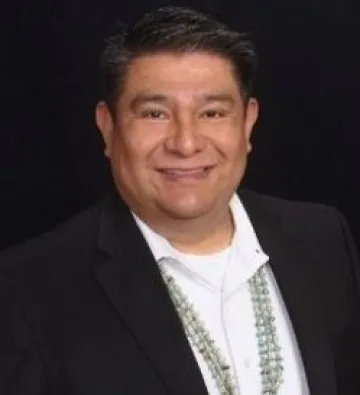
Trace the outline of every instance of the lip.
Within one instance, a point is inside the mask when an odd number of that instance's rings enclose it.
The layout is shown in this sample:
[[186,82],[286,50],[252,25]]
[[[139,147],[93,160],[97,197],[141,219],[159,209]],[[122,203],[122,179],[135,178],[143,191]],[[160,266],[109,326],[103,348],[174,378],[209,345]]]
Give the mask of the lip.
[[157,171],[166,177],[175,180],[184,180],[201,179],[207,177],[208,173],[216,166],[212,165],[205,165],[207,166],[185,167],[168,167],[158,168]]
[[214,165],[202,165],[200,166],[193,166],[183,167],[179,166],[179,167],[174,166],[158,167],[157,170],[161,172],[174,171],[184,172],[188,172],[202,170],[208,170],[216,166]]

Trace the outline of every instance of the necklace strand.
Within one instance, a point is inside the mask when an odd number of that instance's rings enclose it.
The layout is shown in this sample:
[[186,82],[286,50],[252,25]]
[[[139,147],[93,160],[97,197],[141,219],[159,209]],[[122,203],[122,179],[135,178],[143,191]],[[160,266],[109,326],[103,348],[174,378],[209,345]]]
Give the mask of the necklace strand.
[[[275,318],[273,314],[267,281],[264,267],[261,267],[248,282],[255,322],[256,333],[262,388],[262,395],[276,395],[283,380],[283,370],[281,350],[277,334],[275,322]],[[160,270],[176,310],[182,322],[185,332],[191,343],[199,352],[204,360],[221,395],[240,395],[240,390],[237,392],[232,370],[200,318],[193,305],[188,299],[176,282],[166,269],[162,259],[160,262]]]

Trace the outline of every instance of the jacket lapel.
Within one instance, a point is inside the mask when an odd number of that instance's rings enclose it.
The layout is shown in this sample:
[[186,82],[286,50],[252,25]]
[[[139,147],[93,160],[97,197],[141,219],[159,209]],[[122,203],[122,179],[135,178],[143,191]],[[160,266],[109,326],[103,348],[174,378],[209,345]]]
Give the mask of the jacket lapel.
[[327,341],[325,324],[321,316],[321,310],[317,303],[319,292],[321,292],[321,283],[317,282],[312,268],[316,267],[313,251],[309,251],[306,246],[299,245],[291,235],[291,230],[284,229],[279,219],[274,216],[272,212],[266,210],[257,196],[245,191],[240,194],[243,203],[248,213],[263,249],[271,257],[269,262],[282,294],[297,339],[305,370],[311,395],[337,395],[333,359],[330,346]]
[[125,205],[116,196],[110,196],[103,207],[100,220],[100,229],[98,243],[101,249],[106,251],[109,255],[109,260],[94,270],[100,284],[124,321],[136,338],[138,343],[150,361],[169,394],[174,395],[192,394],[197,395],[206,395],[207,393],[201,374],[185,334],[180,320],[174,308],[156,263],[131,214]]

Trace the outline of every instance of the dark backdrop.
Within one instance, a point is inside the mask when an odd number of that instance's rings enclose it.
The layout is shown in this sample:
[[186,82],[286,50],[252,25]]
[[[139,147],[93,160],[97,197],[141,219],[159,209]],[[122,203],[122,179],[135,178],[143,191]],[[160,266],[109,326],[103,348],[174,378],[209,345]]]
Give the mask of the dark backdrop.
[[[93,119],[93,107],[99,97],[98,56],[102,41],[111,31],[116,21],[128,22],[143,12],[166,2],[129,0],[39,0],[35,1],[4,0],[0,10],[0,112],[0,249],[47,230],[97,200],[102,194],[108,181],[107,169]],[[251,32],[260,53],[260,67],[256,92],[262,104],[262,113],[254,139],[254,150],[245,184],[258,191],[287,198],[333,204],[345,213],[360,246],[360,184],[358,172],[360,168],[359,105],[358,94],[360,86],[360,27],[357,1],[343,0],[203,0],[174,3],[195,6],[217,14],[233,27]]]

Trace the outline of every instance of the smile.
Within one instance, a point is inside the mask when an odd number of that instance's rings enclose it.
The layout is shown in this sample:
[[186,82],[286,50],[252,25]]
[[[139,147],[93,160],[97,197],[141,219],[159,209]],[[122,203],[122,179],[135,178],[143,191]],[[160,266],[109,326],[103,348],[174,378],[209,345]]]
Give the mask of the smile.
[[215,166],[201,166],[203,167],[183,168],[164,168],[158,169],[159,172],[164,175],[172,179],[200,179],[206,177],[208,174]]

